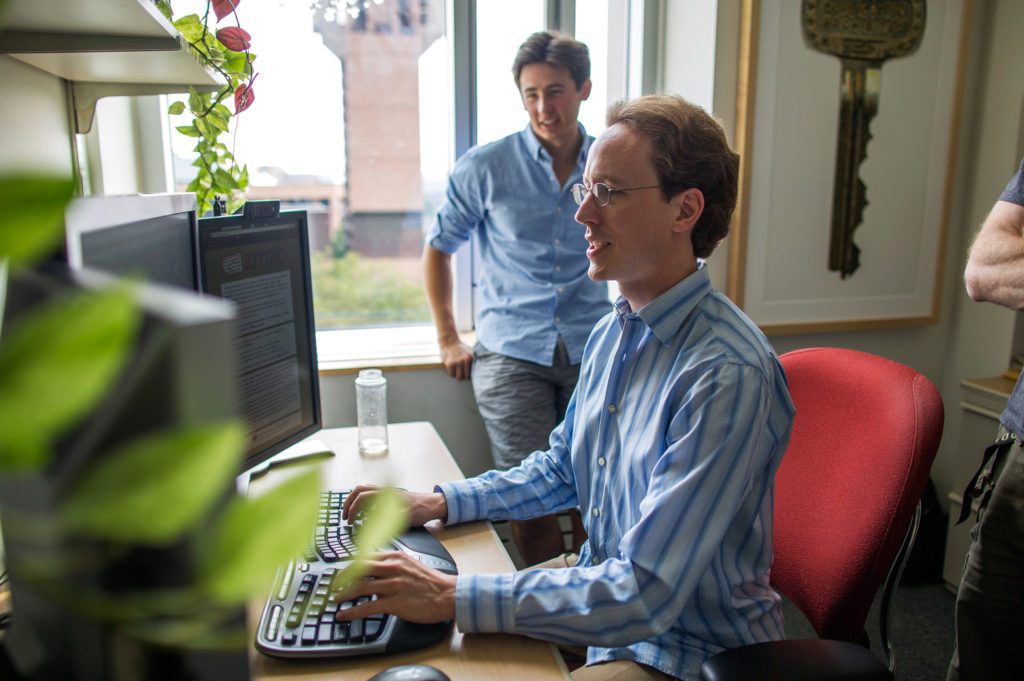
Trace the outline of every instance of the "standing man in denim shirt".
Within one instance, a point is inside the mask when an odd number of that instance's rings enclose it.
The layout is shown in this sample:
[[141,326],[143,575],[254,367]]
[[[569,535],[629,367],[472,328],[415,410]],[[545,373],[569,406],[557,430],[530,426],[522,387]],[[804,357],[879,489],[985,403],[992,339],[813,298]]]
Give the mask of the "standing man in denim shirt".
[[[449,375],[458,380],[472,379],[476,400],[489,435],[497,469],[514,468],[533,451],[547,449],[549,433],[561,421],[578,377],[584,344],[595,323],[611,309],[606,286],[587,277],[584,231],[574,219],[575,206],[570,187],[581,180],[592,139],[577,120],[579,108],[591,91],[589,53],[584,43],[550,31],[532,34],[518,49],[512,72],[531,123],[524,130],[466,152],[450,175],[446,198],[427,235],[423,258],[427,293],[438,334],[441,356]],[[459,339],[452,311],[452,279],[449,255],[475,235],[480,257],[478,284],[477,344],[472,350]],[[511,522],[512,534],[525,562],[532,565],[566,550],[556,515]],[[583,531],[577,515],[573,515],[575,549],[583,540]]]

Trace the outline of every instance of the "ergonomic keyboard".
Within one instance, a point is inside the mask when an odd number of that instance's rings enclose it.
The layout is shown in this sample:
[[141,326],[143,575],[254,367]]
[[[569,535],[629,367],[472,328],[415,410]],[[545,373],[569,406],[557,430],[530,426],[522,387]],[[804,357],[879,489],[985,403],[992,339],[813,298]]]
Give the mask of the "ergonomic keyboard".
[[[443,640],[451,632],[452,620],[433,624],[412,623],[385,613],[347,622],[335,621],[335,613],[352,603],[335,603],[330,598],[332,577],[343,568],[354,552],[353,529],[341,519],[341,509],[347,490],[331,490],[322,493],[319,513],[311,544],[305,555],[291,561],[280,569],[262,613],[256,635],[255,648],[266,655],[293,658],[336,657],[398,652],[422,648]],[[458,573],[453,558],[436,538],[423,528],[412,528],[393,540],[393,548],[404,552],[429,566],[451,574]]]

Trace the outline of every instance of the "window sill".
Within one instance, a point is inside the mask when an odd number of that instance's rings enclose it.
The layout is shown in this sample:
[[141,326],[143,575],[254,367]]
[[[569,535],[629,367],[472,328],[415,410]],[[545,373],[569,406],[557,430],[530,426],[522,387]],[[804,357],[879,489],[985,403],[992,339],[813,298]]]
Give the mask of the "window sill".
[[[361,329],[325,329],[317,331],[316,337],[320,374],[354,373],[363,368],[374,367],[403,370],[442,368],[435,329],[432,325],[381,327]],[[472,345],[476,336],[472,332],[461,336],[467,344]]]

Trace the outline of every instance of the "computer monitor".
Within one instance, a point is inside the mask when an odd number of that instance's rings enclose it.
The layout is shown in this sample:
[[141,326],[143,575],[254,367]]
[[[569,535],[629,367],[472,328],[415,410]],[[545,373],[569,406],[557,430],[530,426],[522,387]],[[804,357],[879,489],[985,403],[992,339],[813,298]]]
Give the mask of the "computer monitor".
[[239,372],[237,378],[243,419],[250,433],[241,473],[318,431],[322,427],[306,211],[280,211],[277,201],[248,202],[240,214],[197,219],[195,194],[170,193],[127,196],[99,196],[74,199],[66,214],[66,260],[73,269],[90,268],[197,291],[233,300],[239,308],[237,346]]
[[281,211],[279,201],[253,201],[246,203],[242,213],[198,219],[199,283],[202,292],[232,300],[238,308],[237,349],[239,364],[239,396],[242,416],[250,434],[243,469],[247,470],[318,431],[322,427],[306,211]]
[[197,201],[194,193],[163,193],[155,194],[80,197],[71,202],[65,214],[66,248],[66,261],[74,269],[86,267],[123,275],[135,275],[143,280],[196,290],[198,285],[195,245],[197,212]]

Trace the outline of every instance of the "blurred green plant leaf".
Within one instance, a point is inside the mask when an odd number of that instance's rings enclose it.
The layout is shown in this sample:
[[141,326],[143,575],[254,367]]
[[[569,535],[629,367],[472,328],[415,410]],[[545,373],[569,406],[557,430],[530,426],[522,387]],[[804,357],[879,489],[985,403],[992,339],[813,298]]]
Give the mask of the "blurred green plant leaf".
[[68,529],[110,539],[155,545],[173,541],[193,527],[224,493],[226,485],[236,471],[244,444],[244,430],[238,422],[228,422],[152,434],[135,440],[96,463],[70,492],[61,510],[61,520]]
[[20,174],[0,177],[0,203],[4,208],[0,215],[0,258],[6,257],[16,264],[35,260],[46,254],[58,244],[63,235],[65,207],[75,191],[74,182],[67,178],[51,176]]
[[139,323],[133,295],[128,287],[121,286],[106,291],[72,295],[45,306],[5,330],[0,352],[0,470],[30,471],[38,469],[49,460],[51,441],[85,413],[106,390],[126,359]]
[[408,526],[408,512],[401,495],[395,488],[385,487],[374,494],[369,505],[362,510],[362,524],[354,534],[357,552],[356,558],[334,576],[331,586],[333,590],[342,590],[363,577],[368,566],[364,560],[379,550],[388,546],[392,540]]
[[278,567],[301,553],[309,545],[319,505],[320,478],[319,471],[314,469],[287,480],[268,492],[255,499],[234,498],[201,546],[199,553],[199,582],[204,591],[220,602],[241,602],[267,589],[272,582]]

